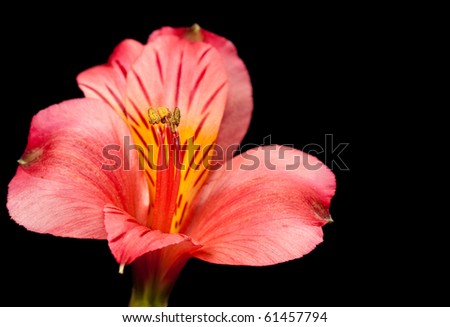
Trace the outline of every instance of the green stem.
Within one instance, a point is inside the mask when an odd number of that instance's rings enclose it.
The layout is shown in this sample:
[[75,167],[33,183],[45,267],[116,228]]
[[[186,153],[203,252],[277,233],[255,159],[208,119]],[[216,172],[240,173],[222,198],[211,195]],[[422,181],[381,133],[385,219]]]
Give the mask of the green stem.
[[131,300],[130,298],[129,306],[136,307],[164,307],[168,305],[168,294],[163,294],[154,289],[149,287],[144,289],[138,289],[134,287],[132,291]]
[[153,253],[149,253],[139,258],[132,264],[133,280],[133,287],[129,306],[143,307],[158,306],[160,307],[168,305],[168,299],[171,288],[162,281],[160,279],[161,269],[160,264],[161,265],[160,259],[161,255],[160,251],[154,251]]
[[133,288],[129,306],[167,306],[169,296],[179,274],[184,266],[191,256],[190,252],[195,246],[188,242],[185,242],[180,244],[162,249],[150,252],[138,258],[132,263],[133,283]]

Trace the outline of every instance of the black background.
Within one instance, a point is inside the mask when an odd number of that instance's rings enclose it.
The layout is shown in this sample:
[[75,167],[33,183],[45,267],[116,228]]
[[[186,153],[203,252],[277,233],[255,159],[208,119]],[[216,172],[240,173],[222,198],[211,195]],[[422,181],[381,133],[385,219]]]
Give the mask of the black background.
[[[250,128],[243,143],[261,144],[264,137],[271,135],[272,143],[293,145],[299,149],[310,143],[325,145],[325,134],[332,134],[336,143],[350,143],[340,156],[350,170],[343,171],[333,166],[337,179],[337,193],[332,202],[331,213],[335,222],[324,227],[325,240],[317,249],[301,259],[279,265],[258,268],[215,265],[192,259],[184,268],[171,295],[169,305],[176,306],[411,306],[448,305],[448,269],[444,265],[448,256],[445,252],[436,255],[446,242],[434,235],[440,227],[430,228],[435,218],[422,216],[422,212],[406,213],[408,207],[415,206],[414,200],[405,201],[401,195],[414,184],[403,184],[397,172],[404,163],[399,159],[389,159],[386,151],[401,147],[400,141],[389,135],[392,119],[381,99],[390,81],[385,65],[395,50],[383,31],[388,17],[372,15],[370,10],[362,9],[355,15],[354,8],[326,7],[313,9],[261,7],[250,13],[226,3],[219,11],[192,1],[185,7],[159,8],[150,3],[144,6],[128,3],[116,8],[109,5],[97,10],[79,3],[62,7],[29,6],[5,11],[11,22],[2,27],[3,82],[1,119],[3,151],[1,157],[1,199],[6,199],[7,185],[15,173],[18,159],[25,147],[32,116],[42,109],[70,98],[83,97],[75,81],[77,74],[88,68],[105,62],[113,49],[122,39],[131,38],[144,42],[152,31],[162,26],[189,26],[196,23],[233,41],[247,66],[253,83],[255,108]],[[121,276],[105,241],[66,239],[29,232],[10,220],[6,207],[2,204],[0,224],[0,306],[127,306],[131,288],[130,271]],[[381,172],[387,165],[391,165],[389,177]],[[324,162],[324,153],[318,157]]]

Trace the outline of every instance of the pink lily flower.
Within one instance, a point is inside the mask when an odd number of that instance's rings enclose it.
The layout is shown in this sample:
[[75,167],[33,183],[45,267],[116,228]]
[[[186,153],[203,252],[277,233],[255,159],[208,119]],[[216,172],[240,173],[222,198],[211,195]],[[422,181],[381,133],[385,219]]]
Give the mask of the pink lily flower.
[[[107,64],[91,68],[78,76],[78,83],[87,98],[67,101],[41,111],[33,118],[27,146],[15,176],[10,183],[7,204],[11,217],[30,231],[77,238],[106,239],[122,273],[125,265],[132,265],[133,287],[130,306],[167,305],[170,292],[183,266],[192,257],[219,264],[263,266],[275,264],[299,258],[313,250],[323,239],[322,226],[330,221],[329,206],[335,191],[335,175],[316,158],[289,147],[275,146],[260,147],[232,157],[232,150],[240,143],[248,128],[253,107],[252,92],[249,75],[231,42],[195,25],[191,28],[163,28],[153,33],[145,45],[133,40],[125,40],[116,47]],[[282,121],[287,115],[275,107],[274,120]]]

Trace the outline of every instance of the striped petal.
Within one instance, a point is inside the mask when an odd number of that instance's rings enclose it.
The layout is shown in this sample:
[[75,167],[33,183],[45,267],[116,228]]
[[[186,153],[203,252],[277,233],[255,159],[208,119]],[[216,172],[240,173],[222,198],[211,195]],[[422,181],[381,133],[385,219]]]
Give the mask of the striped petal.
[[214,263],[240,265],[270,265],[298,258],[308,253],[323,240],[322,226],[330,221],[328,208],[335,189],[335,179],[333,173],[316,158],[291,148],[270,146],[252,150],[234,158],[224,170],[218,172],[213,182],[206,184],[195,207],[192,221],[181,231],[199,242],[204,246],[193,256]]
[[[132,153],[125,159],[122,150],[124,146],[124,137],[131,138],[128,128],[109,106],[95,99],[78,99],[64,102],[41,111],[33,118],[27,147],[20,161],[21,165],[9,186],[7,207],[13,220],[32,231],[67,237],[104,239],[106,235],[103,216],[104,204],[111,203],[134,216],[142,223],[146,224],[149,202],[147,186],[143,172],[138,170],[138,156]],[[124,165],[128,165],[128,169],[124,169]]]
[[87,70],[81,73],[77,76],[77,81],[79,86],[87,98],[93,98],[101,100],[115,109],[118,114],[125,120],[127,120],[127,113],[125,107],[125,103],[126,77],[133,63],[141,53],[143,49],[143,45],[135,40],[128,39],[121,42],[114,50],[109,59],[107,64],[94,67]]
[[191,30],[191,28],[180,28],[164,27],[152,33],[148,41],[151,42],[164,35],[174,35],[183,38],[187,38],[194,33],[198,33],[198,42],[203,42],[212,45],[219,53],[222,58],[227,74],[229,86],[226,107],[217,140],[217,144],[224,150],[224,155],[225,159],[231,158],[235,149],[239,145],[246,133],[250,123],[253,106],[252,88],[249,75],[244,63],[239,57],[235,46],[228,40],[220,36],[203,29],[196,32]]
[[139,257],[146,253],[153,251],[172,245],[181,243],[189,238],[180,234],[167,234],[157,230],[153,230],[140,224],[136,219],[117,207],[109,204],[104,206],[105,222],[105,226],[107,234],[108,243],[112,253],[119,264],[129,264]]
[[228,86],[226,72],[219,54],[213,47],[204,43],[195,43],[173,36],[163,36],[147,44],[140,57],[137,59],[127,77],[126,106],[130,117],[129,122],[136,143],[146,159],[146,170],[149,181],[152,203],[154,203],[156,193],[157,171],[154,167],[158,161],[158,155],[161,142],[157,128],[149,125],[147,113],[149,107],[157,108],[161,106],[171,108],[180,107],[181,115],[181,122],[178,128],[180,138],[182,170],[176,211],[171,222],[171,231],[175,232],[179,229],[183,217],[187,215],[191,202],[207,177],[208,173],[206,160],[212,152],[217,136],[225,107]]

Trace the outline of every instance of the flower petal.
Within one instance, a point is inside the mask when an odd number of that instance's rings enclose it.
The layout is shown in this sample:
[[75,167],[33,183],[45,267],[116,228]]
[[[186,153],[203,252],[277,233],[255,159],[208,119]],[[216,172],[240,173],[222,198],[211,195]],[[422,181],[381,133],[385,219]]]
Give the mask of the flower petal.
[[112,106],[123,119],[127,120],[127,115],[124,102],[126,86],[126,78],[132,64],[141,53],[143,49],[143,45],[135,40],[128,39],[121,42],[114,50],[109,59],[107,64],[94,67],[87,70],[81,73],[77,76],[77,81],[80,88],[87,98],[92,98],[99,99]]
[[163,233],[158,230],[152,230],[140,224],[131,216],[119,208],[108,203],[104,208],[105,220],[105,226],[107,233],[107,237],[110,249],[118,263],[123,264],[128,264],[132,262],[137,258],[148,252],[154,251],[172,245],[177,244],[189,239],[186,235],[176,234],[171,234]]
[[[172,222],[172,232],[176,232],[183,214],[187,214],[192,201],[209,173],[204,159],[211,155],[218,133],[227,98],[227,75],[221,58],[216,50],[210,45],[203,43],[195,43],[173,36],[169,35],[160,37],[146,45],[144,50],[133,66],[127,77],[127,109],[129,116],[134,118],[130,125],[135,141],[141,148],[145,158],[149,159],[147,163],[146,170],[150,186],[156,185],[156,171],[151,163],[157,163],[157,151],[148,152],[149,146],[159,145],[156,128],[148,123],[148,107],[157,108],[161,106],[170,108],[179,107],[181,112],[181,121],[178,127],[182,152],[182,165],[180,182],[178,209]],[[155,187],[150,187],[152,202],[155,198]]]
[[[136,113],[134,116],[138,122],[136,127],[143,128],[148,132],[148,107],[156,108],[160,106],[171,108],[179,107],[181,111],[181,121],[179,129],[183,141],[196,135],[196,141],[199,141],[200,134],[211,141],[215,140],[225,107],[228,87],[226,72],[219,54],[209,45],[202,43],[194,43],[172,36],[164,36],[146,45],[142,54],[136,61],[127,77],[127,108],[130,114]],[[196,129],[201,126],[201,130]]]
[[[238,145],[242,140],[246,133],[250,123],[253,106],[252,88],[249,75],[244,63],[239,57],[235,46],[229,40],[203,29],[201,31],[203,42],[210,44],[218,51],[223,60],[227,73],[229,85],[227,102],[219,133],[216,143],[226,150],[233,145]],[[149,42],[156,40],[159,37],[165,35],[175,35],[179,37],[183,37],[191,30],[188,28],[180,28],[164,27],[150,34]],[[232,151],[225,152],[228,159],[232,157]],[[230,149],[235,149],[235,146]]]
[[196,205],[193,219],[182,232],[194,238],[204,246],[196,253],[195,257],[214,263],[241,265],[270,265],[301,257],[309,252],[321,241],[323,236],[321,227],[329,221],[329,204],[335,190],[335,179],[333,173],[323,164],[314,157],[289,147],[267,146],[246,152],[230,161],[217,175],[213,181],[205,186]]
[[131,151],[125,163],[123,155],[124,137],[131,138],[127,126],[111,108],[102,102],[94,99],[79,99],[64,102],[41,111],[33,118],[27,147],[21,159],[16,175],[10,183],[7,206],[11,216],[16,222],[33,231],[68,237],[105,239],[106,235],[104,227],[103,208],[106,203],[112,203],[138,218],[140,222],[145,223],[149,204],[147,185],[142,171],[138,171],[138,155]]

